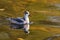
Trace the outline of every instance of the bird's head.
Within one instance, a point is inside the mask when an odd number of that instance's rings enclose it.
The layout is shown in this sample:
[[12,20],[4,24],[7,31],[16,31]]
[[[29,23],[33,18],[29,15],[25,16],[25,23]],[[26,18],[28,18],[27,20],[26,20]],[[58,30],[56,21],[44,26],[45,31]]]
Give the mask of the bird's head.
[[29,14],[30,16],[29,11],[25,11],[25,15],[28,15],[29,17]]

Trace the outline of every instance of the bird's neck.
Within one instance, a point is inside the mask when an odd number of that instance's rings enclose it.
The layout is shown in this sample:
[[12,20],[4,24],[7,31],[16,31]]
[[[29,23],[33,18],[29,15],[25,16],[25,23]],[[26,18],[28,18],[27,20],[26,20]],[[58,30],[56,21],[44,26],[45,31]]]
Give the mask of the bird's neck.
[[24,16],[25,20],[29,20],[29,19],[28,15],[26,15]]

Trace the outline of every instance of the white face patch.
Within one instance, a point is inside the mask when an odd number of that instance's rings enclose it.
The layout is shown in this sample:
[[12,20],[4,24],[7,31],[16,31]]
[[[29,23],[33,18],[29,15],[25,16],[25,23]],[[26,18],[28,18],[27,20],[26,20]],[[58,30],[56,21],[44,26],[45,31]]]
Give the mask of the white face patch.
[[29,11],[25,11],[25,16],[26,14],[29,15]]

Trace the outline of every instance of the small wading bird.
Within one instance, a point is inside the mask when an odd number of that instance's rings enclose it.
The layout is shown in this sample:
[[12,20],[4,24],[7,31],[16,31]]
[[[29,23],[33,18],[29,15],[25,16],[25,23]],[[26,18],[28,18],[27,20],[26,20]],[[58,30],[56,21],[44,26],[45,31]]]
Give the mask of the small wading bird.
[[24,13],[24,17],[22,18],[19,17],[15,18],[7,18],[7,20],[9,20],[11,24],[11,28],[18,29],[23,29],[25,33],[29,34],[30,33],[29,30],[30,25],[31,23],[32,25],[32,21],[30,24],[29,18],[29,11],[25,11]]

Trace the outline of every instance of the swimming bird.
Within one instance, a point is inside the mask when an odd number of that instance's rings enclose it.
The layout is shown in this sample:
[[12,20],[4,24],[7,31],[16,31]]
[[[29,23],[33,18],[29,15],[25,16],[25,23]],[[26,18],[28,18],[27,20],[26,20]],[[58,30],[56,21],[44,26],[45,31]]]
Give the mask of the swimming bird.
[[28,34],[29,32],[30,23],[29,18],[29,14],[30,16],[29,11],[25,11],[24,13],[24,17],[23,18],[19,17],[15,18],[7,18],[8,21],[9,19],[11,26],[10,24],[11,28],[17,29],[21,29],[21,27],[24,31],[24,32]]

